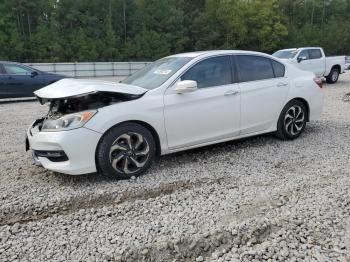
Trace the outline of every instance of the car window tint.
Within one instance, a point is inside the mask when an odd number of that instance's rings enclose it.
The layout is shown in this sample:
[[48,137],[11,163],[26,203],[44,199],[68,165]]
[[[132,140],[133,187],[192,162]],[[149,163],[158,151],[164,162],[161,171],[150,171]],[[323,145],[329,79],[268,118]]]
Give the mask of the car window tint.
[[7,74],[24,75],[30,75],[32,71],[30,69],[16,65],[10,64],[4,64],[4,68]]
[[239,64],[240,80],[243,82],[261,80],[265,79],[274,78],[274,74],[272,66],[270,59],[264,57],[248,55],[238,55],[237,58],[238,66]]
[[231,84],[231,77],[230,56],[221,56],[219,57],[209,58],[198,63],[188,70],[181,78],[181,80],[193,80],[197,82],[198,88],[202,88],[216,86]]
[[306,60],[310,59],[309,58],[309,54],[308,50],[304,50],[302,51],[301,51],[298,57],[301,58],[302,57],[306,57]]
[[318,59],[322,57],[322,54],[320,50],[318,49],[310,49],[309,52],[309,59]]
[[276,61],[272,60],[271,59],[273,67],[273,68],[275,75],[275,77],[284,77],[285,73],[285,66],[282,64]]

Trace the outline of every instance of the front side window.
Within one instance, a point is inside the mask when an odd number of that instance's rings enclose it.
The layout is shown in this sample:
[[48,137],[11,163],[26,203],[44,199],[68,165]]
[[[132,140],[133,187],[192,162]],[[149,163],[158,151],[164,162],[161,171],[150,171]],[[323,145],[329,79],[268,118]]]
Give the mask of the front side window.
[[274,78],[274,73],[270,59],[265,57],[250,55],[238,55],[237,57],[238,67],[239,65],[240,81],[243,82],[254,81],[267,79]]
[[122,81],[122,83],[138,86],[148,89],[154,89],[160,86],[172,76],[180,69],[192,59],[188,57],[168,57],[156,61],[148,65],[144,68]]
[[217,86],[227,85],[232,83],[232,79],[230,61],[230,56],[220,56],[206,59],[196,64],[185,73],[181,78],[181,80],[192,80],[197,82],[198,88],[203,88]]
[[11,64],[4,64],[4,69],[6,73],[6,74],[17,75],[31,75],[32,72],[33,71],[28,68],[17,65]]
[[299,58],[303,58],[303,60],[308,60],[309,58],[309,54],[308,50],[305,50],[301,51],[298,57]]
[[322,57],[322,54],[320,50],[318,49],[310,49],[309,52],[309,59],[318,59]]

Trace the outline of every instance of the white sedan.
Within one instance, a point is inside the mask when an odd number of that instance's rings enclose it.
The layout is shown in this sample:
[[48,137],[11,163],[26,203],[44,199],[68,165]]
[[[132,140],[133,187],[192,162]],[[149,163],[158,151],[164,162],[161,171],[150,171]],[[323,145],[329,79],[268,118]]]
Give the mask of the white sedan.
[[235,139],[273,132],[282,139],[295,139],[302,133],[308,121],[316,119],[320,116],[323,104],[322,82],[311,73],[299,70],[294,66],[262,53],[243,51],[207,51],[174,55],[163,58],[149,65],[120,83],[89,80],[64,79],[34,92],[42,104],[50,102],[49,113],[44,117],[35,121],[27,131],[27,149],[31,149],[35,162],[50,170],[73,175],[95,172],[118,178],[128,178],[139,175],[146,171],[157,156]]

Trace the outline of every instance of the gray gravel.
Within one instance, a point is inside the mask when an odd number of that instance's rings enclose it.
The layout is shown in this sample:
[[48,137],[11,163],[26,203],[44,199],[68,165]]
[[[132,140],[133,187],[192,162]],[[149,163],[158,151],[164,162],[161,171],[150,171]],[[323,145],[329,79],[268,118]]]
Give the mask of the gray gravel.
[[32,165],[30,154],[24,151],[24,131],[33,120],[46,112],[47,108],[35,102],[0,104],[0,260],[7,261],[203,261],[350,261],[350,102],[343,102],[344,93],[350,93],[350,74],[346,73],[337,84],[325,87],[325,107],[321,120],[309,123],[305,132],[298,140],[284,142],[267,135],[218,145],[162,157],[145,176],[129,181],[114,181],[101,178],[95,174],[75,177],[54,173]]

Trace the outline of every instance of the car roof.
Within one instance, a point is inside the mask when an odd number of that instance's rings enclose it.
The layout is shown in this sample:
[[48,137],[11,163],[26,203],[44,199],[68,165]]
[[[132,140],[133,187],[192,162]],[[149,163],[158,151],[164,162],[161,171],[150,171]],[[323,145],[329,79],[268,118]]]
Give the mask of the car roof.
[[292,48],[277,50],[280,51],[292,51],[306,49],[323,49],[320,47],[300,47],[296,48]]
[[202,51],[194,52],[182,53],[169,56],[167,57],[189,57],[193,58],[201,56],[213,55],[230,54],[252,54],[268,56],[270,55],[264,53],[251,51],[239,50],[211,50],[209,51]]

